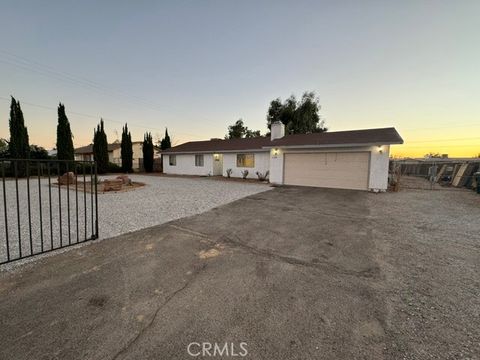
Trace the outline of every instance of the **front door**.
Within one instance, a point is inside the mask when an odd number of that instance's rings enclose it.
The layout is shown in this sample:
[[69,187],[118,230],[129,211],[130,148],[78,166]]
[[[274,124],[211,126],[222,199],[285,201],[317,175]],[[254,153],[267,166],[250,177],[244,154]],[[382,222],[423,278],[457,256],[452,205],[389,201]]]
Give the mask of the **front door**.
[[213,157],[213,175],[215,176],[219,176],[223,175],[223,154],[214,154]]

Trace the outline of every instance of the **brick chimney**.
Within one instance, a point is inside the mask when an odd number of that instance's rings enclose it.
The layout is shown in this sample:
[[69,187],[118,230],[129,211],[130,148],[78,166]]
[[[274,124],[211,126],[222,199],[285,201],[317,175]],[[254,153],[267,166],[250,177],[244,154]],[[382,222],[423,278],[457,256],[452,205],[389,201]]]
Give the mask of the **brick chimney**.
[[284,137],[285,133],[285,127],[283,123],[279,121],[278,121],[271,124],[271,141]]

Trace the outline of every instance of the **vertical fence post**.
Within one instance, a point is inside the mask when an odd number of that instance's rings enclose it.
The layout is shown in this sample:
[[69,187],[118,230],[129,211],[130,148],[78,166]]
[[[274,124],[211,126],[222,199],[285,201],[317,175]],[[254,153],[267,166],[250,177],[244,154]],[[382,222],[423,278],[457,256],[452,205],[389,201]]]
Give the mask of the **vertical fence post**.
[[97,184],[98,180],[97,178],[98,172],[97,167],[97,163],[95,162],[95,205],[95,238],[97,239],[99,236],[98,216],[98,203]]
[[70,180],[69,171],[69,162],[68,160],[64,163],[66,163],[67,186],[67,216],[68,236],[68,243],[70,246],[71,242],[71,229],[70,210],[70,183],[69,178]]
[[17,220],[18,238],[19,256],[21,259],[22,255],[22,248],[21,235],[20,210],[19,201],[18,180],[18,166],[17,161],[13,161],[14,165],[14,173],[15,181],[16,195],[17,215]]
[[86,189],[86,175],[85,162],[82,163],[83,173],[83,187],[84,207],[84,239],[86,242],[87,238],[87,227],[88,223],[87,218],[87,208]]
[[33,247],[32,228],[31,211],[30,190],[30,165],[28,160],[25,161],[26,165],[27,186],[27,197],[28,207],[27,205],[28,211],[29,231],[30,251],[30,255],[33,255]]
[[44,246],[43,241],[44,243],[43,236],[43,225],[42,206],[41,188],[41,184],[40,167],[41,163],[37,161],[37,168],[38,188],[39,210],[40,231],[41,248],[41,252],[45,251],[44,250]]
[[75,195],[76,201],[75,199],[76,213],[76,241],[78,244],[79,240],[79,220],[78,201],[78,172],[77,165],[78,164],[74,163],[74,169],[75,189]]
[[4,209],[5,229],[6,246],[7,258],[7,262],[10,261],[10,257],[9,238],[8,222],[7,207],[6,193],[5,176],[5,163],[2,159],[1,163],[2,165],[2,177],[3,191]]
[[92,230],[91,238],[95,237],[94,236],[95,229],[94,226],[94,202],[93,204],[94,196],[93,192],[94,190],[94,181],[93,174],[94,172],[93,163],[90,163],[90,180],[91,178],[90,185],[90,199],[91,219],[91,232]]
[[52,206],[52,202],[51,181],[51,168],[50,170],[51,165],[49,161],[47,161],[47,167],[48,181],[49,201],[49,215],[50,235],[50,239],[51,245],[50,249],[53,250],[54,246],[53,237],[53,225]]
[[58,162],[57,165],[57,172],[58,178],[57,176],[58,193],[59,213],[59,230],[60,238],[59,236],[60,243],[60,247],[64,246],[63,245],[63,240],[62,221],[62,215],[61,196],[61,173],[60,162]]

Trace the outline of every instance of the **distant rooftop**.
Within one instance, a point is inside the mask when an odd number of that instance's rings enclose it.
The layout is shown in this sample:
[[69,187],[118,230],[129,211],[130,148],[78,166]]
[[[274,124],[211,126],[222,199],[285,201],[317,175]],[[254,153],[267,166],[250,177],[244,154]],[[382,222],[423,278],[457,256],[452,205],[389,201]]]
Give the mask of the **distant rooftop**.
[[[77,148],[74,151],[75,154],[89,154],[93,153],[93,144],[89,144],[89,145]],[[113,144],[108,144],[108,151],[113,151],[120,148],[122,144],[118,143],[111,143]]]

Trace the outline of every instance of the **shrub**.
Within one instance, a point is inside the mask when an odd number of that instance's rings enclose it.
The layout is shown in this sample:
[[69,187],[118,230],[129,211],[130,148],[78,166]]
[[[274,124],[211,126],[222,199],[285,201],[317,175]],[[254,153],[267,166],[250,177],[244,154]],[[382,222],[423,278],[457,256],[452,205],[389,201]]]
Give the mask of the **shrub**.
[[84,175],[89,176],[94,173],[93,165],[90,164],[92,163],[76,163],[75,170],[76,174],[79,176],[83,176],[84,171],[85,173],[86,174]]
[[267,181],[268,179],[269,173],[268,169],[265,173],[265,174],[262,173],[257,171],[256,174],[260,182],[261,181]]
[[247,179],[247,177],[249,173],[249,172],[248,170],[244,170],[241,172],[242,176],[243,179]]
[[231,170],[230,168],[226,170],[227,178],[230,178],[232,173],[232,168]]
[[122,173],[122,167],[114,163],[109,163],[108,166],[108,172],[111,173]]

